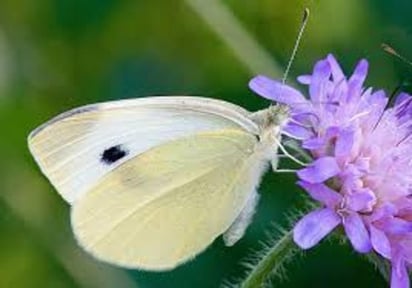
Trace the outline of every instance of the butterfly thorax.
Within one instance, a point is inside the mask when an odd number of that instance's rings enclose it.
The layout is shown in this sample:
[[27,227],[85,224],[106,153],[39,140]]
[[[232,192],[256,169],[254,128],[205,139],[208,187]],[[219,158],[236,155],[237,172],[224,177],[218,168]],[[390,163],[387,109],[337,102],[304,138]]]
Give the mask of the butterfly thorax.
[[289,118],[289,107],[285,105],[279,104],[271,105],[268,109],[261,110],[252,114],[252,119],[259,127],[259,135],[260,149],[263,155],[262,156],[268,160],[272,160],[277,158],[277,152],[281,138],[281,132],[283,128],[286,124]]

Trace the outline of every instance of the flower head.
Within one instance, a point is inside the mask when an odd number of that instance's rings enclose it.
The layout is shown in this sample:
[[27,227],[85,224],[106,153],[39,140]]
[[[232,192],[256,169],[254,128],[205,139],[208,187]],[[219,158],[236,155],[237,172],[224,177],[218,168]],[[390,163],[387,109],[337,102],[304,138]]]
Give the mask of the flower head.
[[294,241],[304,249],[311,248],[339,225],[343,226],[345,232],[355,250],[361,253],[366,253],[374,250],[392,262],[392,280],[391,287],[410,287],[407,266],[412,265],[412,97],[404,93],[397,96],[393,107],[387,109],[388,99],[382,90],[375,91],[362,87],[367,75],[368,65],[367,60],[361,60],[350,77],[346,77],[333,55],[328,55],[326,58],[317,62],[311,75],[305,75],[298,78],[299,82],[308,86],[310,99],[305,98],[298,90],[263,76],[258,76],[251,80],[250,88],[263,97],[289,105],[292,112],[290,120],[284,129],[284,134],[300,140],[302,147],[309,151],[314,160],[310,165],[298,171],[299,184],[314,199],[321,203],[321,207],[303,217],[296,225],[294,231]]

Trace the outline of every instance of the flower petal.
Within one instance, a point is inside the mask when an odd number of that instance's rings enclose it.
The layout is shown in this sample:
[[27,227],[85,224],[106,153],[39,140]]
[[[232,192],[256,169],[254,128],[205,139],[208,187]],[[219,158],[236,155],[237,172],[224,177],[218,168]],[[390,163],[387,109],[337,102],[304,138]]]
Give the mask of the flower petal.
[[370,217],[371,222],[372,221],[376,221],[384,218],[389,217],[397,213],[398,211],[397,206],[392,203],[387,202],[387,203],[382,204],[381,206],[375,209],[374,209],[373,213]]
[[340,170],[334,157],[323,157],[316,160],[309,166],[305,168],[298,171],[297,174],[299,178],[305,181],[313,184],[316,183],[320,183],[338,174]]
[[296,225],[293,232],[294,233],[293,237],[296,244],[303,249],[308,249],[314,246],[318,243],[338,225],[341,221],[340,217],[331,209],[326,208],[313,211],[308,214],[301,219]]
[[[346,95],[348,91],[348,85],[347,81],[341,81],[334,85],[334,86],[330,96],[329,101],[332,105],[329,105],[329,110],[335,110],[339,109],[339,105],[346,99]],[[346,102],[342,104],[346,105]],[[334,107],[334,109],[330,109]]]
[[309,85],[311,81],[311,77],[313,76],[310,75],[302,75],[297,77],[297,81],[302,84]]
[[327,57],[327,59],[330,65],[333,79],[334,82],[339,82],[345,79],[346,78],[342,70],[335,57],[331,54],[330,53]]
[[348,129],[344,129],[342,130],[341,130],[337,138],[335,146],[335,155],[338,159],[339,162],[339,160],[348,159],[351,153],[352,149],[354,145],[354,140],[355,142],[354,135],[355,135],[354,131]]
[[403,208],[403,209],[399,211],[399,215],[398,216],[408,221],[412,222],[412,205],[411,207]]
[[407,263],[412,264],[412,233],[401,238],[402,239],[395,244],[399,245],[399,249],[401,252],[403,257]]
[[267,99],[276,101],[277,102],[291,105],[296,104],[302,104],[307,102],[304,96],[297,90],[278,81],[274,80],[262,75],[260,75],[255,77],[249,82],[249,86],[251,90],[263,97]]
[[348,96],[348,101],[353,101],[357,99],[361,95],[360,92],[362,88],[362,86],[367,76],[368,72],[368,63],[365,59],[361,59],[363,60],[360,60],[355,68],[353,73],[351,77],[349,78],[348,83],[348,89],[349,87]]
[[389,240],[386,235],[385,233],[378,229],[377,229],[372,225],[369,226],[369,227],[371,238],[371,243],[375,251],[376,251],[381,255],[386,258],[389,259],[391,258],[391,249]]
[[351,194],[346,196],[346,201],[347,207],[354,211],[371,212],[372,209],[377,200],[375,195],[370,189],[364,188],[366,189],[360,189],[357,191]]
[[367,111],[367,118],[365,118],[365,123],[369,123],[369,129],[370,129],[376,126],[377,122],[381,120],[382,114],[386,107],[388,102],[388,98],[383,90],[379,90],[372,93],[367,93],[367,91],[363,94],[358,108],[362,111]]
[[326,98],[327,86],[331,73],[331,68],[329,62],[326,60],[321,60],[316,63],[314,67],[310,85],[309,90],[310,97],[312,102],[316,104],[327,102],[325,98]]
[[302,140],[307,139],[314,136],[313,132],[311,130],[294,123],[290,123],[290,122],[283,128],[282,132],[292,138]]
[[412,96],[407,93],[402,92],[402,93],[399,94],[396,98],[394,104],[394,106],[398,106],[399,105],[403,102],[411,98],[411,97]]
[[403,100],[395,106],[396,111],[396,115],[398,119],[402,119],[403,121],[401,122],[404,122],[408,120],[410,120],[412,112],[412,97],[411,97],[407,94],[409,97],[405,96],[405,93],[402,94],[404,95],[397,96],[405,99]]
[[395,234],[399,234],[412,233],[412,222],[407,221],[396,217],[386,217],[375,222],[375,226],[380,229],[388,233]]
[[302,143],[302,147],[309,150],[316,150],[322,148],[325,144],[326,142],[324,138],[309,138],[311,139],[304,140]]
[[343,223],[346,234],[355,250],[361,253],[369,253],[372,248],[368,232],[363,222],[361,217],[356,213],[348,213],[343,219]]
[[396,253],[392,258],[392,263],[391,284],[390,288],[409,288],[410,286],[409,278],[407,268],[405,262],[403,258],[400,254]]
[[313,184],[302,181],[298,181],[297,184],[307,191],[313,199],[314,199],[322,203],[328,207],[328,208],[332,209],[339,204],[342,199],[342,196],[337,192],[331,189],[325,185],[323,184]]

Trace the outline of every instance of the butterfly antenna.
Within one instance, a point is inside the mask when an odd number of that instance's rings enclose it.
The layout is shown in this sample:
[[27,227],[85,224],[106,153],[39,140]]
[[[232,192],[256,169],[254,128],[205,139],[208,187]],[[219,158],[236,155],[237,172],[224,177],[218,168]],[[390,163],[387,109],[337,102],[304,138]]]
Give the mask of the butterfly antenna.
[[[412,66],[412,61],[408,60],[408,59],[397,52],[394,48],[389,45],[385,43],[381,44],[383,50],[390,55],[395,57],[396,58],[409,65]],[[393,102],[395,98],[395,97],[402,88],[410,86],[411,85],[404,80],[402,80],[397,86],[394,90],[389,97],[389,100],[387,106],[389,106],[394,103]]]
[[285,84],[290,70],[297,53],[301,40],[302,37],[304,32],[309,18],[310,12],[308,8],[305,8],[304,11],[302,20],[300,28],[290,57],[283,76],[282,80],[282,84]]
[[387,53],[397,58],[407,64],[412,66],[412,62],[405,57],[400,54],[393,48],[389,45],[385,43],[382,43],[382,49]]

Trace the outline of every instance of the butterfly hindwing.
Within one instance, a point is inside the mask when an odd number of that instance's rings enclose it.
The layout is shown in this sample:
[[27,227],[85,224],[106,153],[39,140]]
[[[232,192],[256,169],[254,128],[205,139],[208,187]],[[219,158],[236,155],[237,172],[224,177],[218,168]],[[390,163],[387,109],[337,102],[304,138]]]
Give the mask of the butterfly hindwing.
[[250,195],[259,183],[259,179],[266,165],[256,154],[257,139],[253,134],[236,129],[224,129],[211,132],[205,132],[171,141],[153,148],[128,160],[103,177],[101,181],[82,197],[73,204],[71,217],[73,230],[81,246],[101,260],[127,267],[154,270],[169,270],[190,259],[203,250],[218,236],[225,232],[239,215]]

